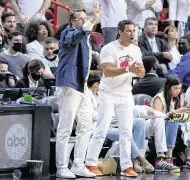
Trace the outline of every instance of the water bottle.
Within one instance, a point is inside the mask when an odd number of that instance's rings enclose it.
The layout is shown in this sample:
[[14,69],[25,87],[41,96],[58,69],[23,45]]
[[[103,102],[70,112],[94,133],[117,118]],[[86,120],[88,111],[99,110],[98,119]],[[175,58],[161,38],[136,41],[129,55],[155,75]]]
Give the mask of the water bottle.
[[21,178],[22,174],[20,170],[19,169],[15,169],[12,174],[13,179],[18,180]]

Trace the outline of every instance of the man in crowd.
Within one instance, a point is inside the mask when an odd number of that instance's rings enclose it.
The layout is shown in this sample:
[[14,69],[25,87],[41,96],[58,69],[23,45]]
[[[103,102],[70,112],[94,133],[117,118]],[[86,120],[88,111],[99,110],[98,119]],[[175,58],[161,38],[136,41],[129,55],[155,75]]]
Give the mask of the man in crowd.
[[133,44],[134,38],[135,29],[134,25],[131,21],[127,20],[119,21],[118,28],[118,35],[119,39],[110,43],[103,47],[101,52],[100,59],[101,67],[103,71],[103,76],[100,82],[98,98],[99,98],[98,115],[97,125],[95,129],[87,151],[86,164],[87,168],[92,172],[98,175],[102,175],[102,172],[98,170],[97,166],[98,158],[100,152],[106,136],[109,127],[111,122],[112,116],[111,112],[115,111],[116,117],[118,121],[120,140],[120,155],[121,175],[127,176],[131,176],[136,177],[137,173],[133,170],[133,166],[131,160],[131,141],[132,135],[133,117],[133,113],[134,101],[133,96],[131,92],[132,86],[131,88],[132,75],[134,74],[140,77],[144,77],[144,69],[143,64],[141,58],[141,52],[139,47]]
[[172,56],[169,52],[169,50],[167,44],[161,39],[157,37],[156,36],[156,35],[158,31],[158,22],[156,18],[154,17],[150,17],[145,20],[144,31],[144,35],[140,36],[138,42],[138,44],[142,52],[143,56],[155,56],[156,58],[162,66],[164,72],[167,72],[169,68],[168,63],[172,60]]
[[[56,78],[56,85],[58,88],[58,92],[57,97],[59,105],[59,122],[57,130],[56,147],[56,161],[57,171],[56,176],[63,178],[75,178],[75,175],[86,177],[92,177],[96,176],[85,167],[84,162],[87,148],[90,136],[91,135],[92,123],[90,100],[88,93],[87,81],[90,67],[91,63],[91,50],[89,42],[89,34],[92,30],[94,26],[99,19],[101,14],[100,8],[96,7],[94,9],[94,18],[87,22],[87,17],[86,13],[82,10],[78,10],[70,14],[70,24],[61,34],[60,44],[59,59]],[[74,153],[74,161],[73,165],[70,170],[67,167],[67,151],[69,138],[71,134],[72,128],[75,117],[77,121],[76,134],[75,148]]]
[[[145,76],[133,85],[133,88],[132,93],[135,94],[146,94],[152,96],[150,97],[154,97],[160,90],[163,86],[165,82],[165,78],[161,78],[163,77],[164,73],[163,75],[162,69],[159,64],[158,60],[153,56],[147,56],[143,58],[143,62],[145,69]],[[162,77],[158,77],[161,76],[162,76]]]
[[3,32],[4,38],[4,42],[7,43],[7,41],[8,33],[11,32],[15,31],[16,27],[16,18],[14,13],[12,12],[4,12],[1,17],[1,19],[4,31]]
[[52,73],[54,74],[57,68],[59,59],[58,60],[58,55],[59,43],[57,39],[53,37],[49,37],[45,39],[43,47],[44,49],[44,56],[37,58],[42,61],[44,65],[50,69],[51,69]]
[[7,61],[9,66],[9,71],[20,78],[24,77],[23,76],[22,69],[27,62],[29,61],[29,57],[25,54],[21,53],[23,46],[23,37],[21,32],[17,31],[14,31],[9,33],[7,38],[8,44],[8,49],[4,52],[0,53],[0,57],[1,57]]

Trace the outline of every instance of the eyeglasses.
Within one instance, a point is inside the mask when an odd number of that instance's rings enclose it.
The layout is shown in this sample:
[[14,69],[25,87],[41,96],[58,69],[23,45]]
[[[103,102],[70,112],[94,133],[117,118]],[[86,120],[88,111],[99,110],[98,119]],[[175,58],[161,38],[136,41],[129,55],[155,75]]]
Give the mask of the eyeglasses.
[[89,19],[87,17],[85,18],[74,19],[74,21],[87,21]]

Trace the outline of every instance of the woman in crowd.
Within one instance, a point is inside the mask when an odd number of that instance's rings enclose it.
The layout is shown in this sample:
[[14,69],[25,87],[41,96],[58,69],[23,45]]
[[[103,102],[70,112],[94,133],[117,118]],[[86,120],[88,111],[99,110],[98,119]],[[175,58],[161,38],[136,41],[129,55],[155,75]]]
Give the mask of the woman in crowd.
[[172,55],[172,59],[170,63],[168,63],[170,69],[172,70],[176,68],[176,67],[180,62],[181,56],[178,50],[178,31],[176,27],[171,25],[167,27],[166,27],[164,31],[166,39],[168,43],[169,49],[169,51]]
[[[190,108],[186,107],[183,107],[184,103],[184,101],[181,94],[182,84],[178,77],[176,76],[168,76],[165,83],[163,92],[159,93],[153,98],[152,103],[152,107],[156,110],[165,113],[172,112],[179,113],[188,112],[190,109]],[[166,154],[167,156],[167,163],[173,165],[173,161],[172,156],[173,150],[175,146],[178,129],[179,124],[177,123],[172,123],[166,122],[166,141],[168,150]],[[180,171],[179,167],[175,172],[180,172]]]
[[101,72],[99,71],[93,71],[95,72],[91,72],[89,75],[88,81],[87,83],[89,90],[89,95],[91,99],[92,107],[92,116],[94,124],[93,126],[96,126],[97,116],[97,106],[98,90],[99,84],[101,77]]
[[26,31],[25,33],[29,43],[26,45],[28,53],[28,55],[32,58],[30,59],[34,59],[40,56],[43,56],[43,45],[46,38],[52,36],[52,31],[51,27],[47,21],[31,21],[33,22],[29,23],[26,29]]
[[28,88],[43,87],[44,85],[42,80],[41,79],[43,75],[45,68],[44,64],[39,60],[32,60],[25,65],[23,69],[23,78],[17,81],[16,86],[14,87],[19,88]]

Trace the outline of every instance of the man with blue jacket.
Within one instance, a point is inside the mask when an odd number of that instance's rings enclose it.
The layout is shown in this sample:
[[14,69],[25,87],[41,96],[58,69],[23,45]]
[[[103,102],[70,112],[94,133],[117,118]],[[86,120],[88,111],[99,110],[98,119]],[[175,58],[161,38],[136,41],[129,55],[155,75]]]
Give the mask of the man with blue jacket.
[[[100,8],[96,7],[94,9],[94,18],[88,22],[86,14],[83,10],[79,10],[72,13],[70,17],[70,24],[61,34],[60,43],[59,58],[58,69],[57,67],[56,85],[58,88],[58,92],[57,96],[59,107],[59,122],[57,130],[56,149],[56,161],[57,171],[56,176],[63,178],[75,178],[75,175],[86,177],[92,177],[96,176],[86,168],[84,164],[86,152],[89,140],[91,133],[92,126],[91,107],[90,99],[88,96],[87,80],[91,63],[91,50],[89,42],[89,33],[92,31],[93,27],[99,19],[101,14]],[[73,128],[73,123],[75,119],[77,120],[76,135],[75,147],[74,152],[74,161],[73,165],[69,171],[66,161],[67,157],[68,142]]]
[[183,87],[183,89],[185,92],[190,85],[190,52],[189,50],[190,46],[189,42],[189,38],[188,36],[184,36],[184,37],[180,39],[179,46],[179,50],[181,54],[183,54],[183,56],[181,58],[180,62],[174,70],[171,70],[166,73],[166,76],[173,75],[173,74],[178,76],[181,79]]

